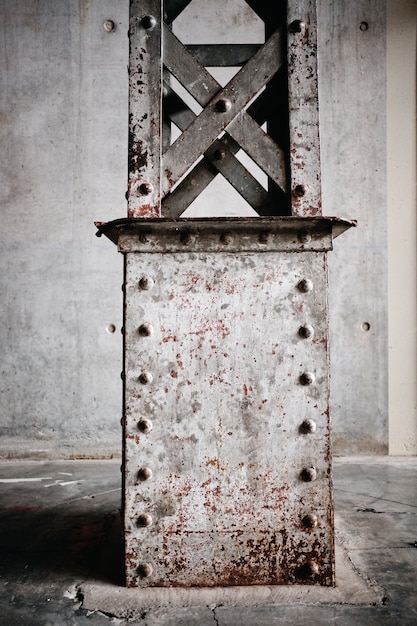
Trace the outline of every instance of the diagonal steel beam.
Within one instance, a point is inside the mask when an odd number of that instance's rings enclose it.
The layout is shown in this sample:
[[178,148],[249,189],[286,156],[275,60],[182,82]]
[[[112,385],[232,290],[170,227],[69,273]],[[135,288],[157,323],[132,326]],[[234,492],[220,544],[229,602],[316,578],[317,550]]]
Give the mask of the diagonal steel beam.
[[285,192],[286,186],[286,177],[285,162],[283,158],[277,159],[277,144],[268,134],[264,132],[251,116],[245,114],[245,112],[241,112],[227,128],[227,132],[238,142],[241,147],[273,181],[281,187]]
[[[164,171],[162,175],[162,191],[165,195],[196,160],[208,148],[258,92],[268,83],[281,65],[281,56],[280,35],[278,30],[230,81],[226,87],[214,95],[208,105],[189,127],[170,147],[165,155]],[[186,83],[181,72],[176,77],[182,84]],[[205,90],[211,93],[212,89],[210,85],[205,85]],[[169,58],[164,64],[171,70]]]
[[[183,185],[178,186],[174,192],[166,196],[163,202],[164,216],[169,217],[178,217],[185,209],[206,187],[215,177],[220,172],[225,178],[254,210],[261,214],[269,214],[276,208],[276,204],[270,195],[240,161],[234,156],[241,147],[232,137],[225,135],[222,139],[217,139],[205,153],[203,158],[187,177]],[[169,86],[165,85],[167,96],[171,101],[173,113],[166,112],[170,119],[183,131],[196,116]]]

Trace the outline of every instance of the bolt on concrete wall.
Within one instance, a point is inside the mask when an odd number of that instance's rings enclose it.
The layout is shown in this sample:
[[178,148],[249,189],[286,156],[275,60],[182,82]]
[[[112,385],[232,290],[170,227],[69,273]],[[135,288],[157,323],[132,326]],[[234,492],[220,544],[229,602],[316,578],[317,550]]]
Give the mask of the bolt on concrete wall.
[[[122,259],[110,243],[95,239],[93,221],[114,219],[126,215],[127,145],[127,117],[128,1],[22,0],[3,0],[0,7],[3,66],[0,89],[0,135],[3,148],[0,159],[2,219],[1,285],[3,296],[1,335],[2,352],[0,456],[107,456],[120,453],[121,383],[121,308]],[[385,259],[385,118],[384,107],[385,73],[385,3],[367,1],[329,4],[319,0],[319,35],[324,213],[359,219],[359,229],[336,244],[331,259],[332,392],[336,447],[338,453],[385,451],[387,445]]]

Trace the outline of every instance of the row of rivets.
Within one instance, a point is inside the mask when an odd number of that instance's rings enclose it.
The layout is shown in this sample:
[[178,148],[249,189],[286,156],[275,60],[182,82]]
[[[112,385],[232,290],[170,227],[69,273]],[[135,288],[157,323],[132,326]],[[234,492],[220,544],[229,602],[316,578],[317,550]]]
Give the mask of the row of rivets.
[[[301,577],[311,578],[319,573],[319,567],[315,561],[306,561],[299,569],[297,573]],[[300,479],[304,482],[314,482],[317,478],[317,468],[313,466],[303,468],[300,473]],[[318,526],[318,518],[316,514],[312,513],[307,513],[302,520],[302,526],[307,530],[312,530]],[[300,433],[305,434],[312,434],[316,432],[316,423],[312,418],[307,418],[300,424]],[[304,339],[310,339],[314,337],[314,329],[310,324],[305,324],[299,328],[298,335]],[[306,371],[299,376],[299,382],[306,387],[315,383],[315,375],[311,372]],[[297,286],[301,293],[310,293],[313,289],[313,282],[309,279],[301,279]],[[302,243],[306,243],[311,240],[311,234],[307,232],[300,232],[299,239]],[[302,197],[307,191],[306,186],[298,185],[294,191],[298,197]],[[293,23],[295,28],[303,28],[301,21],[298,25]],[[298,30],[293,32],[299,32]]]
[[[152,431],[153,427],[152,421],[146,418],[142,418],[137,422],[137,427],[140,432],[146,435]],[[138,527],[144,528],[152,526],[153,522],[153,517],[148,513],[141,513],[136,520]],[[147,578],[151,576],[153,572],[153,566],[149,563],[140,563],[137,568],[138,575],[142,578]],[[155,282],[150,276],[143,276],[139,281],[138,286],[140,290],[146,291],[150,290],[154,287]],[[149,481],[153,475],[152,469],[146,466],[139,469],[137,475],[137,479],[141,482]],[[150,337],[154,331],[152,324],[145,322],[138,327],[138,334],[142,337]],[[148,371],[144,371],[139,375],[138,380],[141,384],[146,385],[152,383],[153,379],[152,373]]]
[[[138,527],[146,528],[152,526],[153,522],[153,517],[148,513],[143,513],[138,516],[137,521]],[[146,578],[152,575],[153,571],[152,565],[148,563],[141,563],[137,569],[138,575],[143,578]],[[137,423],[138,430],[145,434],[147,434],[152,431],[153,425],[149,419],[143,418]],[[152,476],[152,470],[146,466],[138,471],[138,479],[141,481],[149,480]]]
[[[193,244],[197,241],[198,235],[188,231],[184,231],[179,234],[180,242],[184,245],[189,245]],[[224,245],[230,245],[235,239],[235,234],[228,232],[224,232],[219,235],[220,242]],[[312,236],[310,232],[302,229],[298,234],[298,240],[303,244],[308,243],[312,240]],[[273,232],[263,231],[259,233],[258,238],[259,243],[267,245]],[[152,234],[143,232],[139,234],[139,239],[142,244],[149,244],[152,239]],[[145,185],[143,182],[138,189],[137,193],[143,196],[143,191],[139,193],[139,189]]]

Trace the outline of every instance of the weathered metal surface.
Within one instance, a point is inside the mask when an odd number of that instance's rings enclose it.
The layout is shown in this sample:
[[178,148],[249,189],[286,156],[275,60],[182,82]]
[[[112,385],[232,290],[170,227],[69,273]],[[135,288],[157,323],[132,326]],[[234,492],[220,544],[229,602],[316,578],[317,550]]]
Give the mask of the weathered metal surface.
[[[178,61],[183,50],[182,58],[190,57],[185,69],[189,72],[197,63],[196,59],[187,53],[167,28],[164,34],[164,43],[169,46],[170,51],[165,60],[166,65],[179,81],[190,87],[190,92],[203,106],[208,100],[208,105],[187,129],[164,154],[164,167],[165,173],[162,180],[162,187],[164,195],[169,192],[171,188],[231,123],[256,94],[268,83],[281,65],[281,39],[278,31],[264,44],[228,84],[225,88],[216,90],[217,83],[211,78],[211,85],[205,79],[206,70],[195,71],[200,80],[196,82],[186,80],[183,64]],[[278,166],[274,179],[278,184],[283,182],[279,167],[279,151],[276,146],[276,156],[270,169]],[[222,107],[223,102],[227,102],[227,107]],[[246,117],[246,112],[240,115]]]
[[186,49],[204,66],[222,67],[235,66],[240,66],[247,62],[260,47],[258,44],[242,44],[233,45],[223,44],[214,44],[186,45]]
[[[234,155],[238,152],[241,146],[230,136],[225,134],[221,139],[217,139],[204,154],[204,158],[199,163],[180,185],[163,199],[162,204],[163,213],[165,217],[177,217],[181,215],[186,207],[198,196],[215,177],[219,172],[234,187],[251,207],[261,215],[276,214],[276,203],[272,194],[268,193]],[[168,85],[163,85],[167,96],[170,100],[170,119],[182,131],[186,129],[196,116],[173,91]],[[263,148],[267,136],[256,123],[252,122],[259,130],[262,136],[262,140],[258,146],[258,150]],[[244,127],[241,145],[245,148],[246,136]],[[282,180],[285,181],[285,170]],[[278,161],[283,163],[283,158]],[[271,155],[271,149],[267,154]],[[273,158],[268,162],[274,162]],[[265,169],[271,169],[268,165]],[[275,151],[273,157],[277,156]]]
[[[249,4],[265,21],[266,43],[253,49],[237,47],[229,56],[244,65],[223,88],[205,68],[213,47],[187,49],[171,31],[172,20],[190,3],[186,0],[165,4],[165,24],[161,24],[161,2],[132,2],[131,19],[130,92],[136,119],[130,147],[140,140],[145,108],[153,112],[153,136],[149,125],[143,131],[151,152],[130,151],[137,161],[130,161],[129,218],[98,226],[100,234],[105,233],[125,256],[124,359],[124,518],[126,579],[129,586],[203,586],[307,583],[331,585],[334,581],[333,520],[331,474],[327,308],[327,255],[334,237],[354,224],[348,221],[321,217],[318,131],[315,13],[309,0],[293,3],[288,13],[288,58],[284,59],[283,19],[261,3]],[[208,220],[161,219],[161,203],[171,216],[178,216],[220,172],[261,215],[286,212],[291,194],[291,217]],[[267,190],[235,158],[241,147],[269,178]],[[286,115],[282,115],[283,131],[274,119],[274,101],[282,113],[282,93],[287,94],[283,71],[287,60],[289,75],[288,99],[290,128],[288,136]],[[170,73],[203,109],[198,115],[176,91]],[[139,74],[149,78],[146,97],[141,100]],[[136,202],[135,194],[156,199],[154,207]],[[170,123],[182,131],[170,146]],[[137,65],[150,50],[156,58]],[[162,93],[162,49],[165,87]],[[259,104],[251,104],[264,90]],[[259,127],[265,120],[267,133]]]
[[163,218],[153,219],[121,219],[106,223],[95,222],[98,229],[97,236],[104,234],[118,246],[120,252],[180,252],[189,250],[211,252],[231,251],[240,252],[276,252],[325,251],[331,250],[333,239],[352,227],[356,226],[356,222],[338,218],[320,217],[314,219],[287,217],[265,218],[224,218],[218,221],[208,218],[171,220]]
[[[301,249],[294,252],[242,252],[237,242],[242,233],[234,232],[227,220],[222,250],[210,251],[212,229],[208,228],[206,251],[196,249],[194,240],[185,238],[181,253],[169,251],[175,228],[159,222],[159,240],[166,240],[165,253],[129,252],[148,246],[135,221],[128,234],[114,231],[125,254],[125,400],[124,433],[126,577],[128,586],[197,586],[304,583],[333,584],[333,541],[330,450],[329,443],[326,252]],[[259,245],[259,229],[246,229],[245,236]],[[323,250],[329,246],[329,235],[324,234]]]
[[317,57],[317,39],[316,0],[290,0],[288,4],[287,22],[288,26],[287,53],[288,75],[289,133],[290,142],[289,149],[291,184],[291,211],[293,215],[306,216],[313,216],[322,214],[320,163]]
[[[287,117],[282,115],[282,102],[278,108],[283,131],[275,132],[277,125],[273,120],[274,105],[269,105],[268,131],[264,132],[245,107],[265,89],[275,104],[285,98],[285,89],[276,89],[268,85],[285,62],[282,11],[274,12],[250,2],[251,7],[265,22],[267,41],[263,44],[212,45],[208,42],[191,46],[183,45],[172,32],[172,22],[188,5],[189,1],[165,2],[158,0],[134,0],[130,3],[129,112],[129,156],[128,217],[158,217],[164,209],[164,215],[174,217],[179,216],[219,172],[232,185],[249,205],[261,215],[287,214],[289,205],[287,187],[289,158],[277,137],[287,135]],[[170,72],[203,108],[199,115],[186,116],[187,106],[180,117],[171,107],[173,100],[169,76]],[[244,66],[223,88],[208,71],[204,65],[217,65],[222,54],[221,66]],[[244,166],[234,156],[240,147],[268,177],[268,189],[264,188],[248,166]],[[219,164],[209,156],[218,150],[212,145],[223,141],[226,158]],[[171,145],[171,122],[183,121],[178,127],[183,132]],[[162,72],[168,89],[162,90]],[[176,186],[187,173],[186,182]],[[203,166],[197,162],[204,153]]]
[[160,185],[161,119],[161,109],[160,104],[162,77],[161,32],[162,0],[131,0],[130,5],[129,39],[130,43],[129,62],[129,130],[128,191],[128,217],[155,217],[161,214],[160,203],[161,198]]

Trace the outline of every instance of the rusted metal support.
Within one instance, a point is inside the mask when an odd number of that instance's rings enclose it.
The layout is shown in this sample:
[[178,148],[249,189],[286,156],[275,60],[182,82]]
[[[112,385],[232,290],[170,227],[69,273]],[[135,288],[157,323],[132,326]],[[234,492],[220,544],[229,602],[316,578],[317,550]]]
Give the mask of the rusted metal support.
[[269,219],[183,220],[119,220],[99,227],[125,256],[124,382],[125,394],[124,435],[124,490],[126,573],[128,586],[201,586],[273,584],[334,584],[334,570],[329,403],[326,252],[331,249],[333,238],[353,223],[327,218],[284,218]]
[[129,57],[129,130],[128,189],[127,196],[129,217],[156,217],[161,215],[160,168],[161,164],[161,134],[162,130],[161,117],[162,59],[161,38],[162,12],[162,0],[130,0],[129,33],[130,48]]
[[289,151],[291,202],[291,214],[298,216],[316,216],[322,214],[320,161],[319,123],[317,64],[317,33],[316,0],[289,0],[287,20],[288,28],[287,43],[289,127]]
[[[221,65],[233,62],[242,67],[223,88],[206,68],[223,52],[206,42],[184,45],[173,33],[173,21],[191,3],[186,0],[131,0],[130,27],[130,113],[128,218],[97,225],[125,257],[123,468],[125,563],[127,585],[144,587],[300,584],[334,584],[333,510],[331,468],[327,302],[327,252],[332,249],[333,239],[355,223],[321,216],[316,49],[315,0],[291,0],[287,15],[267,0],[247,0],[251,8],[265,23],[265,43],[235,46]],[[216,176],[221,174],[260,216],[255,218],[187,219],[179,217]],[[237,157],[242,149],[266,175],[261,181]],[[177,80],[202,110],[198,114],[174,88]],[[171,136],[171,123],[181,132],[174,142]]]

